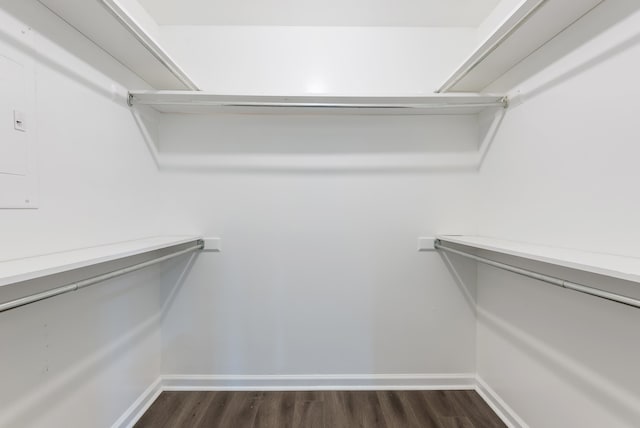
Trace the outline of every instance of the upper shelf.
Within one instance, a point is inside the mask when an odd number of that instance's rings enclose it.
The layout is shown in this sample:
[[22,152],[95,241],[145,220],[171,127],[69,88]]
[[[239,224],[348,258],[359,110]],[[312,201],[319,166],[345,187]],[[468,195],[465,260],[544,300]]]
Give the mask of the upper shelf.
[[159,44],[148,29],[137,19],[116,0],[37,0],[40,2],[139,76],[153,87],[159,89],[185,89],[198,90],[197,86],[191,79]]
[[335,113],[370,114],[476,114],[483,110],[507,107],[507,99],[501,95],[457,94],[437,94],[426,96],[371,97],[329,96],[309,96],[221,95],[205,92],[183,91],[130,91],[129,96],[130,105],[148,105],[163,113],[208,113],[236,111],[244,113],[298,113],[305,112],[330,114]]
[[436,238],[445,243],[451,243],[494,252],[533,260],[582,271],[640,283],[640,258],[591,252],[578,250],[530,244],[486,237],[474,236],[443,235]]
[[[134,72],[156,89],[173,90],[198,90],[197,85],[159,44],[155,36],[159,30],[157,24],[136,1],[112,0],[37,0],[43,4]],[[480,92],[497,78],[551,39],[604,0],[521,0],[520,4],[447,80],[436,92]]]
[[478,92],[483,90],[496,79],[550,40],[604,0],[522,0],[513,13],[503,21],[501,25],[480,45],[446,81],[436,92]]
[[161,236],[81,249],[18,259],[0,262],[0,287],[11,284],[43,277],[77,269],[97,264],[125,258],[148,252],[172,247],[197,241],[201,238],[188,236]]

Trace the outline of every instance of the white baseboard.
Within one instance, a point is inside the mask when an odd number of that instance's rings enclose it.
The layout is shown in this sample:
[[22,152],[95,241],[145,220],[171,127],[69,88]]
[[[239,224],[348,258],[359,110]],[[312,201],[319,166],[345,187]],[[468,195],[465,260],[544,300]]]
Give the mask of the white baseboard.
[[110,428],[131,428],[137,422],[156,399],[163,391],[162,382],[162,377],[160,377],[150,385]]
[[506,402],[480,377],[476,377],[476,391],[509,428],[529,428],[528,426]]
[[256,391],[317,390],[453,390],[474,389],[510,428],[528,428],[527,424],[513,411],[488,384],[474,374],[463,373],[461,374],[402,374],[354,375],[209,375],[165,375],[160,377],[141,394],[138,398],[112,426],[112,428],[131,428],[158,397],[162,391],[238,391],[247,390]]
[[298,390],[398,390],[475,389],[475,374],[464,374],[423,374],[363,375],[256,375],[252,376],[230,375],[168,375],[162,376],[164,390],[176,391],[185,390],[225,390],[229,391],[248,390],[270,390],[275,391]]

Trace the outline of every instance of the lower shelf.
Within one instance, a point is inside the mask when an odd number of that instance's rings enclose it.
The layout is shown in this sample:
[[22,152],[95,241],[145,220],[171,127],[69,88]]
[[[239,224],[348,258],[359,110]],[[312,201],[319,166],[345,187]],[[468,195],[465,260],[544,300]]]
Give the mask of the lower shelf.
[[500,239],[478,236],[450,235],[437,236],[441,242],[466,246],[471,248],[524,258],[582,271],[634,282],[640,282],[640,258],[555,247],[524,243]]
[[192,236],[157,236],[147,238],[56,253],[36,256],[0,262],[0,287],[11,284],[48,276],[101,263],[117,260],[156,250],[165,249],[192,242],[196,243],[201,238]]

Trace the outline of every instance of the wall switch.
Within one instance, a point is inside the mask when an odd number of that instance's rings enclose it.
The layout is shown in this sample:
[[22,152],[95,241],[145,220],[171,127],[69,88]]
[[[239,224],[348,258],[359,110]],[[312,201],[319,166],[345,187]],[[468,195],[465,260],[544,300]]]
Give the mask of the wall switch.
[[418,251],[435,251],[435,238],[433,237],[419,237],[418,240]]
[[204,244],[204,246],[203,251],[220,252],[221,250],[221,238],[217,237],[206,237],[208,238],[203,238]]
[[18,110],[14,110],[13,112],[14,116],[14,129],[18,131],[25,132],[26,132],[26,127],[25,116],[24,112]]

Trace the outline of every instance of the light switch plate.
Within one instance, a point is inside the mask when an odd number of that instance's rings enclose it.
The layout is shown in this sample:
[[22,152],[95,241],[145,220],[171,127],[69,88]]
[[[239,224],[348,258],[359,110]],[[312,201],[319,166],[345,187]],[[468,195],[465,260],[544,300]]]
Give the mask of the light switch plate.
[[217,237],[205,237],[207,238],[203,238],[204,244],[204,246],[203,251],[218,252],[222,251],[221,250],[221,238]]
[[418,251],[435,251],[435,238],[433,237],[419,237],[418,240]]
[[18,131],[25,132],[26,132],[27,128],[26,127],[26,121],[24,112],[17,110],[13,110],[14,116],[14,129]]

